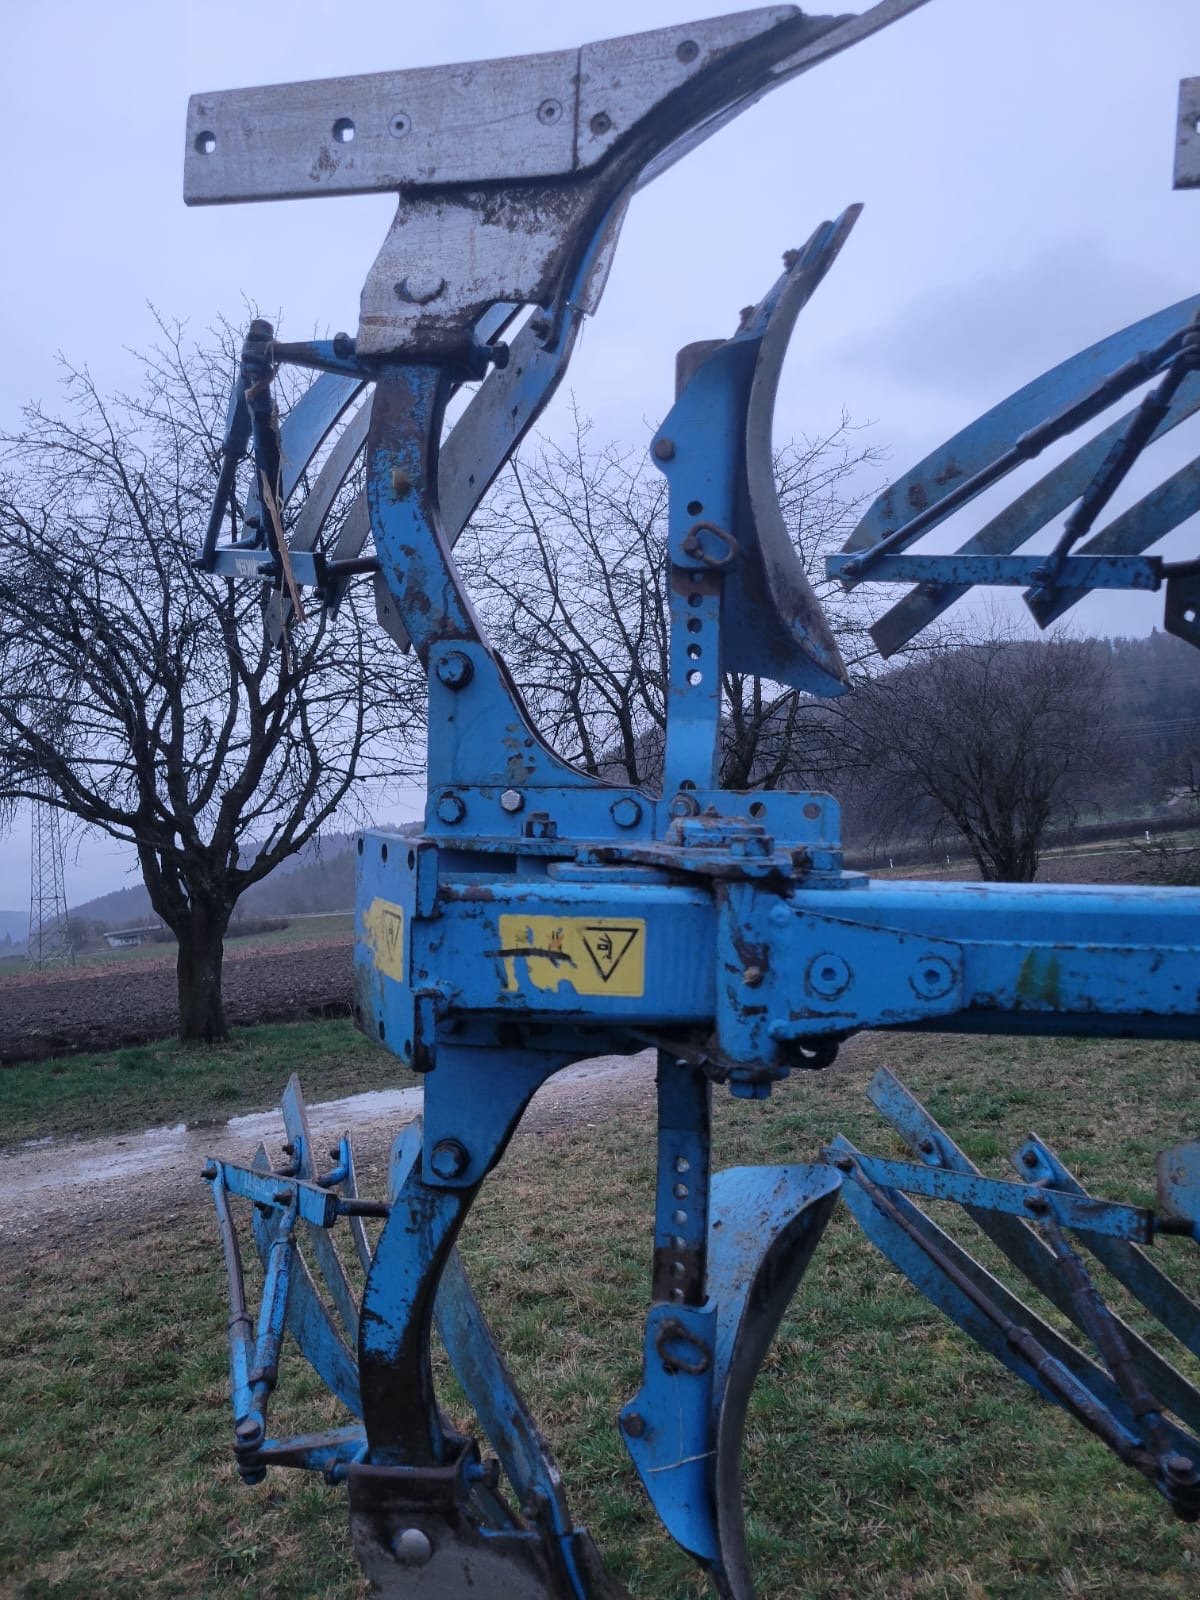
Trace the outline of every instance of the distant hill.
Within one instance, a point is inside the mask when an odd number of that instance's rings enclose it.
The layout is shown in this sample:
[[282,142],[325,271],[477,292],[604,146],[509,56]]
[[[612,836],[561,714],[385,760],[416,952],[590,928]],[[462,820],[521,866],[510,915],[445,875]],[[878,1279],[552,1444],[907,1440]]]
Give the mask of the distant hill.
[[[281,863],[266,879],[250,888],[240,901],[237,909],[249,916],[278,916],[347,911],[353,908],[356,852],[353,833],[330,834]],[[71,908],[73,916],[110,927],[136,926],[152,920],[154,916],[145,887],[138,883]],[[28,916],[21,917],[21,937],[26,936]],[[415,831],[417,824],[405,824],[396,831]],[[4,923],[0,920],[0,940],[4,933]]]

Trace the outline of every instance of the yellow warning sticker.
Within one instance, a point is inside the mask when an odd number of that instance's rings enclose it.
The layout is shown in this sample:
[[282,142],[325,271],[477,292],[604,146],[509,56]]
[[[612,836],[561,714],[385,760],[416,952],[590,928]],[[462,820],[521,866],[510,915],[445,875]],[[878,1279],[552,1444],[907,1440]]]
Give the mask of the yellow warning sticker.
[[375,969],[385,976],[402,983],[406,981],[404,926],[404,912],[403,907],[376,897],[371,903],[363,919],[366,943],[371,950]]
[[501,953],[505,961],[506,987],[510,992],[518,990],[517,960],[523,959],[529,982],[537,989],[555,992],[565,983],[579,995],[636,998],[645,994],[645,921],[640,919],[568,918],[506,914],[499,918]]

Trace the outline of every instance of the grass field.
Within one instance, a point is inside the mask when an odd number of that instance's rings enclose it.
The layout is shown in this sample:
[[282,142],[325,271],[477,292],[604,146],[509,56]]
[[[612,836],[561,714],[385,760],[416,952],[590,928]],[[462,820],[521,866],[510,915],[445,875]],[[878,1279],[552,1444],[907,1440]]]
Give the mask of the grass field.
[[[239,936],[235,927],[225,943],[225,959],[237,958],[238,953],[258,949],[273,949],[290,944],[348,939],[353,935],[354,916],[351,912],[290,917],[283,928]],[[175,961],[177,948],[173,939],[122,949],[111,949],[106,946],[77,953],[75,964],[81,967],[120,967],[127,964],[159,960]],[[24,978],[29,973],[29,964],[24,954],[0,958],[0,978]]]
[[292,1072],[300,1073],[312,1101],[416,1081],[389,1052],[365,1038],[347,1019],[322,1022],[282,1024],[233,1029],[228,1044],[215,1047],[188,1045],[173,1039],[106,1052],[74,1055],[0,1068],[0,1149],[44,1138],[66,1139],[137,1130],[267,1109],[277,1102],[280,1090]]
[[[1032,1600],[1036,1597],[1183,1597],[1200,1594],[1200,1536],[1175,1522],[1153,1493],[1060,1413],[1033,1398],[959,1335],[885,1267],[842,1210],[835,1218],[765,1367],[746,1440],[752,1540],[763,1600]],[[254,1596],[269,1600],[332,1600],[362,1593],[347,1535],[344,1494],[293,1474],[244,1491],[229,1466],[222,1283],[214,1231],[200,1204],[172,1202],[172,1212],[49,1241],[5,1258],[0,1316],[0,1469],[6,1482],[0,1528],[0,1593],[22,1600]],[[521,1381],[560,1454],[578,1517],[589,1524],[630,1594],[650,1600],[693,1600],[707,1592],[651,1518],[616,1433],[615,1412],[638,1385],[653,1180],[650,1104],[597,1126],[556,1128],[518,1144],[481,1198],[463,1241],[469,1268]],[[977,1162],[1002,1173],[1005,1151],[1035,1127],[1095,1190],[1150,1204],[1154,1151],[1195,1128],[1196,1047],[912,1038],[855,1040],[834,1071],[789,1082],[764,1106],[718,1099],[718,1163],[806,1160],[838,1128],[869,1149],[895,1149],[861,1095],[875,1065],[888,1059]],[[327,1426],[337,1420],[294,1356],[285,1365],[279,1429]],[[1188,1247],[1176,1240],[1161,1249],[1172,1264]]]

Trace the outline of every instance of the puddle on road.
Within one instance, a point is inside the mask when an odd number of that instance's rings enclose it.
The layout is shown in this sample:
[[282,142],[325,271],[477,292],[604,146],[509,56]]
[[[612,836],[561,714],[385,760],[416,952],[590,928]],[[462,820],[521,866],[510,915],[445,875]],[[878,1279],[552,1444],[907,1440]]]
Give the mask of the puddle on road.
[[[260,1142],[277,1146],[285,1136],[281,1113],[276,1109],[196,1126],[177,1124],[103,1139],[59,1145],[53,1140],[40,1140],[5,1158],[0,1183],[0,1209],[9,1201],[60,1191],[132,1180],[172,1170],[198,1175],[205,1160],[214,1155],[248,1160]],[[399,1127],[420,1110],[422,1090],[417,1086],[403,1089],[371,1092],[309,1105],[308,1114],[315,1139],[329,1137],[332,1143],[347,1129],[386,1122]]]
[[[5,1156],[0,1165],[0,1216],[7,1208],[24,1207],[33,1198],[48,1200],[70,1192],[123,1183],[132,1191],[145,1179],[173,1171],[198,1183],[201,1167],[210,1156],[249,1161],[261,1141],[276,1153],[285,1136],[281,1112],[277,1109],[191,1126],[182,1123],[107,1138],[58,1144],[54,1139],[34,1141]],[[307,1106],[315,1141],[335,1143],[341,1132],[372,1125],[393,1133],[420,1111],[423,1090],[418,1086],[394,1090],[369,1092]],[[604,1077],[626,1065],[626,1058],[602,1057],[570,1066],[554,1076],[555,1085]]]

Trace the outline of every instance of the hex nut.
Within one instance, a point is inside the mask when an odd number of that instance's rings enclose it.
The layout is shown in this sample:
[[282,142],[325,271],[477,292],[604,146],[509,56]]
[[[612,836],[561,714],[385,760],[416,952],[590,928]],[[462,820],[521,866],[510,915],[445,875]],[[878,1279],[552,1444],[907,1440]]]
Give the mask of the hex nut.
[[519,813],[523,809],[525,801],[521,791],[509,788],[500,795],[500,806],[506,813],[513,814]]
[[448,792],[441,795],[436,804],[436,815],[443,824],[452,826],[461,822],[466,814],[466,803],[458,794]]
[[445,1180],[451,1180],[460,1177],[468,1168],[470,1159],[467,1149],[457,1139],[444,1139],[435,1144],[429,1165],[436,1176]]
[[613,802],[610,808],[610,814],[614,823],[619,827],[627,829],[634,827],[641,821],[642,813],[642,808],[638,801],[631,796],[622,796]]

